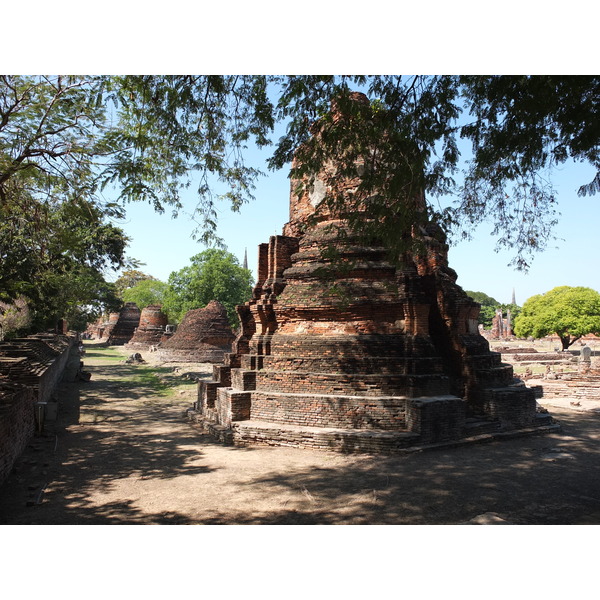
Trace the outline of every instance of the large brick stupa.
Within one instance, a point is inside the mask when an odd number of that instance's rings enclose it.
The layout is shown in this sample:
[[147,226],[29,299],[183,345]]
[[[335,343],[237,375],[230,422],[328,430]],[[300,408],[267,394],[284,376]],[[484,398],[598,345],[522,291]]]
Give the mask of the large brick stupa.
[[[357,182],[337,174],[335,161],[298,195],[294,180],[290,197],[290,219],[282,232],[259,246],[258,280],[251,301],[237,308],[242,329],[223,365],[215,365],[213,381],[199,381],[198,400],[189,414],[222,439],[240,445],[256,443],[324,448],[343,451],[392,452],[411,447],[444,444],[557,429],[551,417],[536,410],[536,392],[514,378],[512,367],[501,363],[501,355],[490,351],[488,342],[479,334],[477,320],[480,307],[456,284],[457,274],[448,266],[447,247],[442,230],[432,223],[405,223],[403,230],[422,244],[419,252],[405,255],[401,261],[391,260],[386,245],[368,242],[350,228],[343,212],[330,211],[323,200],[333,185],[352,192]],[[425,201],[423,195],[398,200],[423,207]],[[335,254],[322,251],[335,246]],[[359,103],[367,99],[357,94]]]

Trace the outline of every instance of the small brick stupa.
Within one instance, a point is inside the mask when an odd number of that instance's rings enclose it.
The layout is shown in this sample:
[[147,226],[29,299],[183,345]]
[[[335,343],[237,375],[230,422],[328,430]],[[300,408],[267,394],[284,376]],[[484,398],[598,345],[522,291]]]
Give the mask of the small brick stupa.
[[[352,179],[337,174],[335,161],[330,161],[312,184],[297,196],[297,182],[291,181],[290,220],[281,236],[273,236],[259,247],[258,281],[251,301],[237,308],[242,329],[223,365],[215,366],[213,381],[200,381],[198,400],[188,414],[225,442],[243,445],[257,443],[333,449],[346,452],[396,452],[408,447],[450,444],[460,440],[492,439],[516,432],[556,430],[551,417],[536,410],[535,392],[513,377],[512,367],[501,363],[501,355],[490,351],[488,342],[478,333],[477,319],[480,307],[456,283],[456,273],[448,267],[446,242],[440,228],[431,223],[415,226],[412,221],[404,226],[408,235],[420,242],[420,254],[404,254],[401,262],[391,260],[384,245],[364,242],[363,238],[354,234],[343,214],[333,214],[323,201],[330,185],[353,194],[359,174]],[[425,200],[421,198],[400,200],[424,208]],[[335,246],[337,258],[328,258],[324,248]],[[357,102],[368,102],[363,95],[355,95]]]
[[120,314],[119,312],[109,313],[109,316],[107,320],[100,320],[97,327],[97,337],[102,341],[106,342],[119,319]]
[[107,341],[108,345],[124,345],[128,343],[133,336],[136,329],[140,322],[140,311],[135,303],[131,302],[125,304],[121,310],[117,321],[112,328],[109,333]]
[[151,305],[142,309],[139,324],[130,340],[126,345],[127,348],[148,350],[150,346],[155,346],[159,344],[164,335],[166,326],[168,322],[167,317],[162,311],[162,305]]
[[175,333],[169,338],[163,341],[158,351],[158,357],[165,362],[200,362],[219,363],[223,361],[226,353],[230,352],[235,336],[229,324],[225,307],[220,302],[213,300],[204,308],[191,310],[186,313]]

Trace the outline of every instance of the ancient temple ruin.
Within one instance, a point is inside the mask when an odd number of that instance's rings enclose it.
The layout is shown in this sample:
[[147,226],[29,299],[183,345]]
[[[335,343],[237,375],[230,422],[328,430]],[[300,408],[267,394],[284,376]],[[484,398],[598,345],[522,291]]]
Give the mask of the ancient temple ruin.
[[225,307],[219,301],[213,300],[206,307],[188,311],[172,336],[163,336],[158,352],[159,358],[166,362],[203,362],[218,363],[223,361],[226,353],[230,352],[235,336],[229,324]]
[[165,334],[165,329],[168,323],[167,317],[162,311],[162,305],[151,305],[142,309],[138,326],[135,330],[133,336],[125,346],[131,349],[141,349],[148,350],[150,346],[155,346],[160,343]]
[[129,302],[124,305],[119,314],[116,322],[109,330],[106,341],[110,345],[126,345],[134,335],[135,329],[139,326],[141,314],[139,309],[135,303]]
[[[406,448],[555,429],[551,416],[537,412],[534,392],[514,377],[512,367],[501,363],[501,355],[490,351],[488,342],[478,333],[477,320],[480,307],[456,283],[457,275],[448,265],[446,244],[442,231],[431,222],[417,227],[412,222],[404,224],[405,233],[422,242],[420,251],[394,261],[383,244],[368,243],[350,228],[345,214],[330,210],[322,201],[333,185],[345,193],[355,193],[357,177],[337,175],[335,160],[327,163],[327,177],[322,172],[298,194],[297,182],[291,181],[290,218],[282,232],[259,246],[258,280],[251,301],[237,308],[242,328],[223,364],[215,366],[213,381],[199,381],[198,400],[189,414],[221,439],[238,445],[257,443],[333,449],[342,451],[393,452]],[[398,199],[424,208],[424,197]],[[323,251],[333,247],[336,253]]]
[[106,342],[119,319],[120,313],[118,312],[114,312],[109,314],[108,319],[99,319],[96,329],[97,333],[96,337],[100,340]]
[[495,313],[495,315],[492,320],[491,339],[498,340],[505,340],[513,338],[512,323],[512,318],[510,310],[509,308],[506,313],[506,318],[504,317],[502,309],[498,308]]

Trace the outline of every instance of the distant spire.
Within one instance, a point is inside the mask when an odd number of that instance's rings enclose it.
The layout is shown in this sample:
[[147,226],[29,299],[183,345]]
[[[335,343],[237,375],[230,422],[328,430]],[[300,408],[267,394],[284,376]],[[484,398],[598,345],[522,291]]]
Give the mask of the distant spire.
[[511,304],[516,305],[515,289],[513,288]]
[[247,254],[247,248],[245,248],[245,251],[243,263],[243,267],[244,269],[248,269]]

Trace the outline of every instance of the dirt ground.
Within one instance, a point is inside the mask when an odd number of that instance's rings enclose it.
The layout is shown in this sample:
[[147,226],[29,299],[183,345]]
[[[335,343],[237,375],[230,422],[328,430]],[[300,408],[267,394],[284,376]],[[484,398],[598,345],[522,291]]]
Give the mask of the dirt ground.
[[[85,368],[93,375],[89,382],[73,381],[79,358],[75,352],[58,390],[59,410],[57,421],[46,423],[44,433],[35,437],[0,490],[0,524],[433,524],[599,524],[600,516],[600,406],[575,411],[566,399],[547,408],[562,425],[562,432],[482,444],[390,456],[354,455],[280,447],[237,448],[221,445],[183,418],[195,398],[196,386],[187,374],[210,378],[211,365],[127,365],[121,361],[132,352],[107,350],[92,342],[86,342]],[[141,353],[150,364],[153,355]]]

